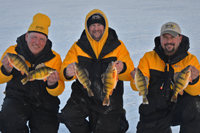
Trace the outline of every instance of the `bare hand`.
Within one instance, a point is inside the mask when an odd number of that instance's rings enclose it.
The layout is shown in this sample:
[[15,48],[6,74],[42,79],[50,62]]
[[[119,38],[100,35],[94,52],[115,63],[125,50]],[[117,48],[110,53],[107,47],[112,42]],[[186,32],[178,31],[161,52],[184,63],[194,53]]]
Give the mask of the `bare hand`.
[[66,69],[66,76],[69,77],[75,76],[75,72],[74,63],[72,63],[68,65]]
[[2,62],[2,63],[4,67],[7,72],[7,73],[11,73],[11,72],[13,68],[8,60],[8,57],[6,56],[4,56],[1,62]]
[[114,62],[117,64],[116,65],[117,72],[118,74],[123,70],[124,66],[123,62],[119,60]]
[[134,68],[134,70],[130,73],[132,78],[135,79],[136,68]]
[[199,70],[195,68],[197,67],[193,66],[191,68],[191,76],[192,80],[196,79],[199,75]]
[[56,70],[55,72],[51,73],[49,77],[47,78],[47,82],[48,86],[52,86],[53,85],[57,82],[58,82],[59,78],[59,74]]

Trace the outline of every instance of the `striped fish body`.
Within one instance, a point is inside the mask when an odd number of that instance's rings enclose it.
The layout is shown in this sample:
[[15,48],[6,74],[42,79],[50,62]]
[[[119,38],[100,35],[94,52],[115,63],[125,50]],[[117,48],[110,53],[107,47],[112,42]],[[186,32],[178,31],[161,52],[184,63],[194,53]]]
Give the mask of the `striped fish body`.
[[56,70],[49,67],[42,67],[38,69],[36,69],[30,72],[31,77],[30,80],[44,80],[52,73],[56,71]]
[[135,78],[135,83],[136,87],[138,90],[141,96],[142,94],[143,98],[143,104],[148,104],[148,100],[146,96],[148,93],[148,87],[147,89],[148,82],[148,78],[144,76],[142,72],[141,72],[139,68],[136,69]]
[[117,74],[116,64],[112,61],[108,66],[105,73],[102,74],[103,90],[105,94],[104,100],[102,105],[105,106],[109,106],[110,104],[110,95],[112,95],[113,91],[114,88],[115,90],[117,83],[118,79]]
[[174,74],[174,78],[175,84],[173,85],[173,89],[174,93],[171,99],[172,102],[177,102],[178,93],[180,93],[182,96],[183,92],[183,91],[187,86],[189,82],[192,82],[191,75],[191,65],[188,65],[188,66],[181,71],[182,72],[176,73]]
[[89,74],[87,70],[82,67],[77,63],[75,61],[74,65],[76,78],[78,79],[78,80],[83,86],[83,87],[87,90],[88,94],[89,97],[94,96],[94,95],[91,89],[90,90],[91,81],[89,79]]
[[30,75],[21,80],[22,84],[25,84],[29,81],[39,80],[43,80],[46,81],[47,77],[52,73],[56,71],[56,69],[53,69],[49,67],[43,66],[45,67],[41,67],[30,72]]
[[23,76],[25,72],[26,75],[29,75],[29,68],[27,64],[25,63],[25,59],[21,56],[16,54],[8,53],[6,53],[6,55],[8,58],[8,60],[13,67],[22,73]]

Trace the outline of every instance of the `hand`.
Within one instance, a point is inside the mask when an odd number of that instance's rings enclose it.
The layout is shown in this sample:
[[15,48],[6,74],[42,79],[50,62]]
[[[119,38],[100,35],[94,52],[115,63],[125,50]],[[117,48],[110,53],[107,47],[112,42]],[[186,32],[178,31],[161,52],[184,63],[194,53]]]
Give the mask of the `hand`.
[[114,62],[116,65],[117,72],[118,74],[123,70],[124,66],[123,62],[119,60]]
[[4,56],[1,62],[2,62],[2,63],[4,67],[7,72],[7,73],[11,73],[11,72],[13,68],[8,60],[8,57],[6,56]]
[[134,68],[134,70],[130,73],[132,78],[135,79],[136,68]]
[[66,69],[66,75],[67,77],[71,77],[75,75],[75,72],[74,63],[72,63],[68,65]]
[[59,74],[56,70],[55,72],[51,73],[49,77],[47,78],[47,82],[48,86],[52,86],[53,85],[57,82],[58,82],[59,78]]
[[191,77],[193,81],[195,79],[199,76],[199,72],[198,68],[197,70],[195,66],[191,66]]

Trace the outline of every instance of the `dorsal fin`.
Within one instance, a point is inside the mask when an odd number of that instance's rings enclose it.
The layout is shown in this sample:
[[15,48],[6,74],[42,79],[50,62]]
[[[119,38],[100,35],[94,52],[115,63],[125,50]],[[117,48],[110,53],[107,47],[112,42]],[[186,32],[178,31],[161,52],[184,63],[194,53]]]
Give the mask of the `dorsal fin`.
[[47,66],[43,63],[39,64],[38,64],[35,69],[39,69],[39,68]]
[[25,61],[25,58],[21,55],[17,55],[24,61]]

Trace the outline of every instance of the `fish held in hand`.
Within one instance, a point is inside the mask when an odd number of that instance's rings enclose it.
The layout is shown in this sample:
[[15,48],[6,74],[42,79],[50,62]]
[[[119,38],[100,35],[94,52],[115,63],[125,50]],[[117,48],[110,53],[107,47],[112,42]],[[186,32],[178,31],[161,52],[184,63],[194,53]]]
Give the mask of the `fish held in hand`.
[[105,94],[106,92],[104,100],[102,105],[105,106],[109,106],[110,104],[110,95],[112,95],[113,91],[114,88],[115,90],[118,80],[117,71],[116,67],[116,63],[112,61],[113,62],[109,63],[108,68],[107,66],[106,72],[101,75],[103,84],[104,84],[103,86],[103,90]]
[[148,93],[148,87],[147,89],[148,82],[148,78],[145,76],[143,74],[140,70],[139,68],[136,69],[135,78],[135,83],[137,90],[138,88],[139,94],[140,95],[144,96],[143,97],[143,104],[149,104],[148,100],[146,96]]
[[94,96],[94,95],[91,89],[90,90],[91,81],[89,79],[89,74],[87,70],[82,67],[77,63],[75,61],[74,65],[76,78],[78,79],[78,80],[83,86],[83,87],[87,90],[88,94],[89,97]]
[[189,65],[180,72],[178,72],[174,74],[174,78],[175,84],[173,85],[173,89],[174,93],[171,99],[172,102],[177,102],[178,93],[182,95],[183,95],[183,91],[187,86],[189,82],[192,82],[191,73],[191,65]]
[[42,63],[38,65],[37,65],[35,69],[36,70],[31,71],[29,75],[23,79],[21,80],[22,84],[25,84],[29,81],[39,80],[43,80],[46,81],[48,76],[51,76],[49,75],[57,70],[55,69],[53,69],[49,67],[48,67],[44,65],[46,64]]
[[27,64],[26,65],[25,60],[23,56],[11,53],[6,53],[6,55],[8,58],[8,60],[11,65],[11,67],[13,67],[22,73],[23,76],[24,74],[25,73],[28,77],[29,73],[29,68]]

